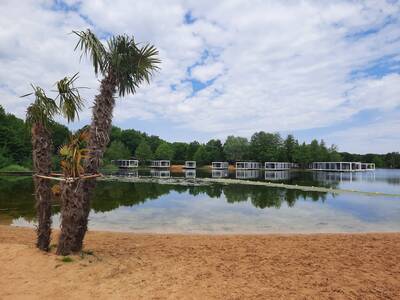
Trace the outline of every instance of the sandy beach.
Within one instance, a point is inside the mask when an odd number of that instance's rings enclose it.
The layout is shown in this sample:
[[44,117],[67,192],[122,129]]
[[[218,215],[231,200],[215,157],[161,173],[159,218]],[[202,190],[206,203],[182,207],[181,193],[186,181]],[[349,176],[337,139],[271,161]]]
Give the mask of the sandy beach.
[[85,255],[72,257],[72,262],[66,262],[52,253],[40,253],[34,246],[35,235],[32,229],[0,226],[0,299],[171,299],[381,299],[400,299],[400,233],[285,235],[169,235],[99,232],[89,232],[85,241]]

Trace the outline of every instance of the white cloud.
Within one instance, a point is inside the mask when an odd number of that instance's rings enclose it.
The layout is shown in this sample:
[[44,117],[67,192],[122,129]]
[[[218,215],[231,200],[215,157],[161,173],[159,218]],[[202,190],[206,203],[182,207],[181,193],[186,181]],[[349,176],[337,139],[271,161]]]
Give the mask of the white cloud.
[[[276,131],[291,131],[336,125],[367,109],[373,109],[383,116],[399,105],[399,72],[371,78],[365,76],[351,77],[352,72],[366,69],[381,59],[397,55],[400,48],[400,31],[399,27],[400,5],[396,3],[367,1],[361,2],[336,1],[329,4],[315,1],[289,2],[261,1],[129,1],[125,0],[83,1],[67,0],[76,9],[67,11],[52,10],[52,1],[4,1],[0,2],[0,98],[0,102],[9,111],[23,117],[27,99],[21,100],[16,97],[26,92],[32,82],[47,88],[60,77],[80,70],[81,84],[92,88],[85,94],[90,103],[99,85],[86,59],[79,63],[79,55],[73,51],[75,39],[70,30],[92,27],[100,34],[132,33],[139,42],[151,42],[160,49],[162,68],[151,84],[140,89],[137,94],[117,103],[115,123],[127,123],[130,119],[149,120],[160,120],[172,128],[181,128],[212,137],[223,137],[229,134],[249,135],[257,130]],[[203,90],[193,93],[190,78],[205,82],[216,79]],[[394,150],[395,140],[379,148],[380,152]],[[185,24],[185,15],[189,10],[196,22]],[[90,112],[88,108],[82,115],[82,122],[89,122]],[[333,141],[346,151],[348,145]],[[392,125],[400,131],[399,123]],[[352,142],[356,150],[362,149]],[[399,69],[388,67],[394,72]],[[172,129],[169,138],[174,136]]]

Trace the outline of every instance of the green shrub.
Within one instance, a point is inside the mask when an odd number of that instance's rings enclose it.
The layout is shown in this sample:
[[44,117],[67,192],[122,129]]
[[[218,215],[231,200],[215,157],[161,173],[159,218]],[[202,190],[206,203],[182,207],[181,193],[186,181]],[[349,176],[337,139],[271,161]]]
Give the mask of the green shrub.
[[0,169],[0,172],[30,172],[31,170],[22,166],[16,164],[12,164]]

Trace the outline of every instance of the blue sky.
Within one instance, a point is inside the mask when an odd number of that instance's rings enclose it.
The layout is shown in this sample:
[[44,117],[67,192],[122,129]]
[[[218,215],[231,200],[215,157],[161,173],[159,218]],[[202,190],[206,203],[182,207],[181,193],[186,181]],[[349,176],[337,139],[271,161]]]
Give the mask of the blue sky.
[[30,100],[17,98],[28,91],[30,82],[50,90],[54,82],[64,76],[80,72],[80,85],[91,88],[83,92],[87,105],[78,123],[69,125],[73,129],[88,123],[90,119],[90,107],[99,85],[89,62],[73,50],[76,40],[70,31],[91,28],[104,40],[112,34],[124,33],[134,35],[137,41],[153,43],[160,51],[161,69],[154,77],[152,83],[139,89],[136,94],[118,100],[115,110],[114,124],[121,127],[138,129],[171,141],[206,141],[212,138],[225,139],[229,134],[249,137],[256,131],[280,132],[283,136],[291,132],[302,141],[309,141],[313,138],[323,139],[329,144],[337,144],[340,150],[358,153],[400,151],[400,6],[399,1],[335,1],[331,2],[311,1],[185,1],[130,1],[124,0],[80,1],[76,0],[54,1],[29,0],[22,2],[6,0],[0,2],[0,103],[10,112],[22,117]]

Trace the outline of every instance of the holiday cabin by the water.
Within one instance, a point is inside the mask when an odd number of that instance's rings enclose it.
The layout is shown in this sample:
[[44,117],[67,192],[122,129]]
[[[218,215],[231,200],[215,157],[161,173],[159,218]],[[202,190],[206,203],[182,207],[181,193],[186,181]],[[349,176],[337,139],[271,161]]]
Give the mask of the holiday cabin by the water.
[[293,164],[289,162],[265,162],[265,170],[288,170],[295,166]]
[[152,161],[151,162],[150,167],[153,168],[170,168],[170,161],[168,160],[154,160]]
[[139,161],[137,160],[124,160],[120,159],[122,160],[113,160],[112,163],[113,163],[118,167],[122,169],[127,168],[137,168],[139,164]]
[[212,162],[212,169],[228,169],[229,165],[228,162]]
[[310,164],[310,168],[311,170],[322,171],[331,171],[346,172],[367,171],[371,171],[375,170],[375,164],[373,163],[350,162],[349,162],[314,162]]
[[261,169],[262,165],[261,163],[257,162],[236,162],[236,169],[241,170],[256,170]]

